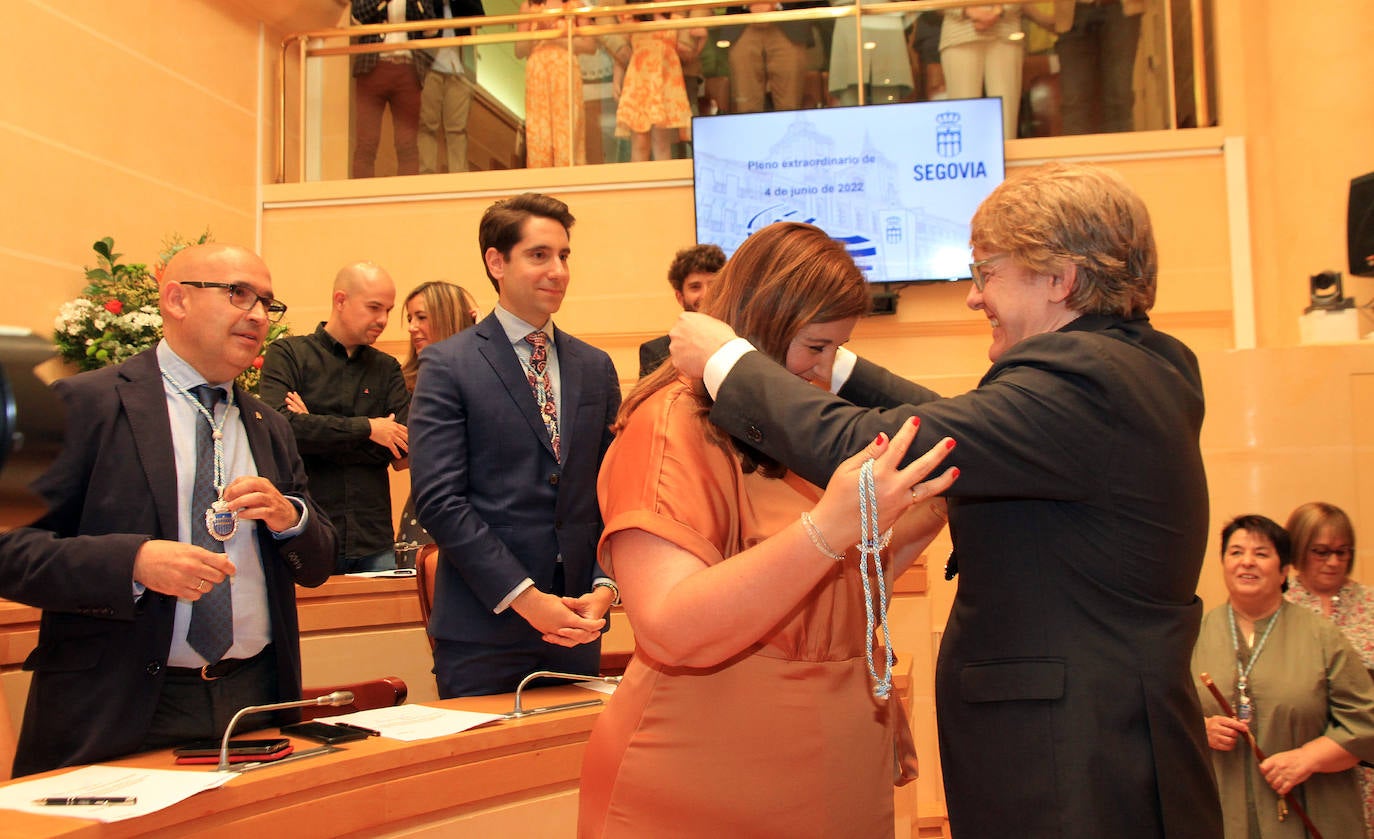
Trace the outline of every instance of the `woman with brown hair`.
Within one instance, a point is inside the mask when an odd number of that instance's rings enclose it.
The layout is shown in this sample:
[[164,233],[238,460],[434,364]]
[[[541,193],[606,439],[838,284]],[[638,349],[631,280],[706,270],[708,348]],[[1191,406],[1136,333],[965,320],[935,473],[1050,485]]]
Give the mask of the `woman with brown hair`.
[[[1374,591],[1351,578],[1355,559],[1356,542],[1352,521],[1345,511],[1335,505],[1323,502],[1310,502],[1298,506],[1290,515],[1286,528],[1291,537],[1296,575],[1291,581],[1285,596],[1288,601],[1308,608],[1328,618],[1337,626],[1359,655],[1365,668],[1374,672]],[[1360,777],[1367,837],[1374,837],[1374,769],[1361,767]]]
[[[419,355],[425,347],[443,340],[475,324],[478,312],[474,299],[466,289],[447,281],[431,281],[420,284],[408,294],[403,304],[410,341],[409,356],[401,368],[407,389],[413,393],[420,364]],[[418,522],[413,495],[407,498],[396,537],[399,567],[413,567],[417,549],[434,541]]]
[[[948,488],[957,475],[953,469],[925,481],[954,444],[947,437],[905,469],[896,469],[916,431],[911,423],[844,462],[823,492],[710,424],[701,383],[683,378],[667,363],[642,380],[620,408],[616,437],[601,468],[598,489],[605,528],[599,547],[600,566],[615,577],[636,639],[635,658],[589,740],[583,765],[579,836],[744,835],[890,835],[893,825],[891,784],[914,776],[914,749],[904,711],[885,687],[891,670],[867,620],[885,607],[885,586],[906,569],[944,524],[942,501],[924,502]],[[834,357],[870,304],[868,287],[843,247],[811,225],[779,222],[751,235],[721,271],[701,309],[731,324],[797,377],[824,386]],[[884,527],[897,522],[890,549],[873,570],[853,547],[860,538],[861,506]],[[855,497],[867,487],[866,505]]]

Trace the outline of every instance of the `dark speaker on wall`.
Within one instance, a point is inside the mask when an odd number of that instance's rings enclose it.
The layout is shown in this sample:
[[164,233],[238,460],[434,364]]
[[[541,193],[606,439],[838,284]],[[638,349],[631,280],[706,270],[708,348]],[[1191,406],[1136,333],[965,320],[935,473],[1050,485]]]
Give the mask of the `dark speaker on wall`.
[[1349,258],[1349,274],[1363,276],[1374,276],[1374,172],[1351,180],[1349,196],[1347,237]]

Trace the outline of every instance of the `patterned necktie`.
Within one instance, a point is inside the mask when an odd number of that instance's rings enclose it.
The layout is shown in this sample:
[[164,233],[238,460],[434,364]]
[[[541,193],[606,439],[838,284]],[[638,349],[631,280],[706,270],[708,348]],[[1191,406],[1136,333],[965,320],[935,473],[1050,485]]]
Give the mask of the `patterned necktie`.
[[552,448],[556,458],[561,462],[561,453],[557,409],[547,367],[547,336],[541,330],[529,334],[523,339],[533,347],[526,375],[550,438]]
[[[233,613],[230,581],[226,578],[194,602],[187,637],[189,646],[211,663],[218,662],[233,643]],[[191,514],[192,544],[217,553],[224,553],[224,544],[210,535],[204,521],[204,512],[219,498],[214,483],[214,445],[211,424],[198,416],[196,423],[196,465]],[[200,384],[190,390],[212,416],[223,391],[219,388]]]

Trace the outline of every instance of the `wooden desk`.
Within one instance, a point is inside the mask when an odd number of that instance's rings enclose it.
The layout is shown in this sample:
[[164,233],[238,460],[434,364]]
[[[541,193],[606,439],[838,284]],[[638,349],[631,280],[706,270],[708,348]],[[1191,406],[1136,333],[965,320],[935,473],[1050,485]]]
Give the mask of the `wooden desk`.
[[[339,752],[246,772],[224,785],[147,816],[109,824],[80,819],[5,811],[0,816],[0,837],[97,837],[101,839],[153,835],[220,837],[227,839],[285,834],[302,839],[351,835],[369,836],[400,828],[423,830],[489,813],[497,819],[501,810],[521,801],[563,792],[564,805],[544,814],[553,818],[547,827],[531,823],[538,815],[520,814],[521,836],[572,836],[575,830],[576,793],[585,743],[603,705],[500,722],[447,737],[409,742],[375,738],[343,744]],[[598,697],[596,693],[570,686],[527,691],[522,704],[528,708]],[[436,701],[437,706],[496,713],[512,709],[511,695]],[[111,765],[214,771],[214,766],[176,767],[168,750],[107,762]],[[298,750],[316,746],[312,741],[294,740]]]

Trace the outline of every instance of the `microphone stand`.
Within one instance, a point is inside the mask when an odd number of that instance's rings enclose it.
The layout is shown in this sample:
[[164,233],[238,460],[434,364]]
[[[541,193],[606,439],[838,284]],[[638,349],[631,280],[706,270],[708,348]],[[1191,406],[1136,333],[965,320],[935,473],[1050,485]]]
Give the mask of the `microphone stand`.
[[232,717],[223,736],[217,771],[231,771],[231,766],[228,759],[229,744],[233,730],[242,717],[250,713],[280,710],[293,708],[315,706],[341,706],[353,703],[355,698],[351,691],[341,690],[315,698],[244,707]]
[[594,706],[604,704],[602,699],[593,699],[559,704],[526,710],[522,705],[522,694],[527,685],[536,678],[555,678],[573,681],[597,681],[609,684],[617,684],[621,681],[619,676],[595,676],[549,671],[536,671],[524,677],[518,685],[515,693],[513,710],[503,715],[504,719],[516,719],[526,716]]

